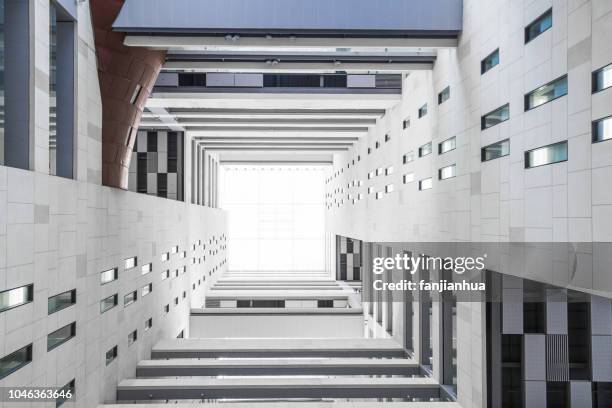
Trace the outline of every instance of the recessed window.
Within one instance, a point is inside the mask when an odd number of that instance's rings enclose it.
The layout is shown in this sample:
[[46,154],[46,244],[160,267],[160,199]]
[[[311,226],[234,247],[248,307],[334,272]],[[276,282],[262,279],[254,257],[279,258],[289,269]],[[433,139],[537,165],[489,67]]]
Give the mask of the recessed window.
[[418,118],[421,118],[428,114],[427,113],[428,109],[427,104],[425,104],[419,108],[418,111]]
[[547,30],[552,27],[552,8],[551,8],[527,26],[525,28],[525,44],[531,41]]
[[612,63],[592,73],[592,93],[598,92],[607,88],[612,87]]
[[29,303],[33,301],[33,284],[28,285],[0,292],[0,313],[10,309]]
[[30,344],[5,356],[0,359],[0,380],[6,377],[24,366],[28,364],[32,361],[32,344]]
[[595,143],[604,141],[612,139],[612,116],[603,118],[593,122],[592,125],[592,142]]
[[151,329],[153,323],[152,318],[150,318],[145,321],[144,330],[147,331]]
[[56,408],[62,406],[66,401],[70,401],[74,400],[75,390],[75,379],[73,379],[62,387],[59,391],[59,396],[56,400]]
[[179,297],[175,297],[174,302],[175,305],[178,305],[179,303]]
[[450,87],[448,86],[442,90],[438,95],[438,103],[439,105],[443,103],[449,99],[450,97]]
[[103,285],[109,283],[118,279],[118,268],[114,268],[101,272],[100,275],[100,279],[101,285]]
[[403,155],[403,164],[406,164],[412,162],[414,158],[414,155],[412,151],[409,152]]
[[567,95],[568,90],[567,75],[561,77],[526,94],[524,99],[525,103],[525,111],[532,109],[558,98]]
[[172,247],[170,252],[172,253],[170,254],[174,254],[178,253],[179,248],[178,245],[176,245]]
[[48,314],[50,315],[61,310],[71,306],[76,303],[76,289],[72,289],[74,290],[67,291],[48,298]]
[[367,154],[371,154],[372,150],[369,146],[367,149]]
[[141,288],[141,297],[143,297],[147,295],[152,292],[152,283],[149,283]]
[[126,307],[137,301],[137,291],[134,291],[124,296],[124,307]]
[[375,172],[374,171],[370,171],[368,174],[368,179],[372,179],[375,175]]
[[439,154],[443,154],[452,150],[456,149],[456,137],[452,137],[438,144],[438,152]]
[[169,304],[166,304],[164,307],[164,313],[169,313],[170,308]]
[[419,157],[423,157],[428,155],[432,153],[432,143],[430,142],[423,145],[418,149]]
[[166,270],[161,273],[161,280],[163,280],[168,279],[170,275],[170,271],[168,270]]
[[414,181],[414,173],[408,173],[403,175],[403,183],[406,184],[407,184]]
[[124,260],[124,269],[127,270],[134,268],[137,266],[137,257],[131,257]]
[[385,175],[392,175],[394,171],[394,170],[393,166],[392,166],[385,168]]
[[438,174],[439,176],[439,180],[443,180],[455,177],[456,175],[456,166],[454,163],[453,165],[447,166],[439,169]]
[[164,252],[166,253],[162,253],[161,257],[161,261],[164,262],[169,260],[169,252]]
[[394,191],[394,186],[393,184],[389,184],[385,186],[385,193],[390,193]]
[[119,347],[115,346],[114,347],[107,351],[105,355],[105,359],[106,365],[107,366],[113,361],[117,358],[118,354],[118,348]]
[[133,343],[137,341],[137,330],[134,330],[134,331],[128,334],[128,346],[131,346]]
[[132,95],[130,99],[130,104],[135,104],[142,89],[141,85],[139,84],[138,83],[132,93]]
[[492,127],[509,119],[509,104],[505,105],[486,114],[481,117],[481,130],[483,130]]
[[481,74],[485,73],[494,67],[499,64],[499,49],[497,49],[494,51],[486,57],[481,61]]
[[383,198],[384,194],[382,191],[378,191],[380,192],[376,192],[376,198],[377,200]]
[[180,258],[186,258],[186,251],[182,251],[180,255]]
[[427,178],[419,181],[419,190],[424,191],[422,190],[427,190],[432,188],[433,184],[432,178]]
[[383,168],[381,167],[382,168],[377,168],[376,171],[376,176],[381,176],[384,172]]
[[510,141],[507,139],[492,144],[484,147],[481,150],[481,161],[484,162],[496,159],[505,156],[509,155],[510,147]]
[[542,147],[525,152],[525,168],[531,168],[566,161],[568,158],[567,141],[561,142]]
[[73,338],[76,334],[76,322],[73,322],[47,335],[47,352],[52,350]]
[[152,263],[148,263],[148,264],[142,266],[141,269],[141,274],[144,275],[145,275],[151,272],[152,270]]
[[118,305],[118,294],[114,294],[105,298],[100,301],[100,313],[102,314],[113,308]]
[[410,118],[405,118],[407,119],[403,120],[402,125],[403,129],[406,129],[410,127]]
[[387,142],[391,140],[391,138],[390,134],[385,134],[384,140],[386,141],[384,142]]
[[376,149],[380,148],[380,141],[376,141],[375,143],[375,147]]

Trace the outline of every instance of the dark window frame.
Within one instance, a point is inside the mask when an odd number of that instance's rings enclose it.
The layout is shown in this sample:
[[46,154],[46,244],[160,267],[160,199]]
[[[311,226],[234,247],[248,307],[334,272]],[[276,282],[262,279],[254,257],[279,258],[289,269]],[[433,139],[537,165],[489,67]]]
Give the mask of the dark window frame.
[[[76,295],[76,288],[63,292],[59,293],[55,295],[48,297],[48,315],[58,312],[74,305],[75,305],[77,300]],[[62,304],[62,306],[53,310],[51,310],[51,306],[49,303],[52,299],[56,298],[61,295],[67,294],[68,292],[70,295],[70,303],[68,303]]]
[[508,153],[491,159],[486,159],[485,161],[485,156],[484,154],[486,149],[499,144],[500,145],[505,142],[509,142],[507,143],[510,144],[510,140],[511,139],[508,138],[492,143],[488,145],[481,147],[481,163],[483,163],[501,158],[509,155],[510,153],[509,151]]
[[27,291],[26,296],[26,301],[23,302],[18,304],[13,305],[3,309],[0,309],[0,313],[2,313],[13,309],[33,302],[34,293],[33,288],[33,283],[31,284],[25,285],[5,290],[0,292],[0,294],[7,292],[10,292],[19,289],[26,288]]
[[[496,126],[509,120],[510,118],[510,105],[511,104],[507,103],[495,109],[488,112],[481,116],[481,131],[492,128]],[[508,118],[490,126],[485,126],[485,118],[490,115],[498,111],[502,111],[502,110],[507,107],[508,109]]]
[[[481,75],[483,75],[498,65],[499,65],[500,61],[499,51],[499,47],[493,51],[482,59],[481,62]],[[492,56],[497,55],[497,61],[496,63],[489,66],[486,65],[488,61],[493,61]]]
[[[567,80],[569,75],[565,74],[551,81],[536,88],[529,92],[524,95],[524,108],[525,112],[527,112],[547,104],[555,100],[567,95],[569,91]],[[565,78],[566,82],[566,92],[563,94],[555,97],[537,106],[529,107],[529,100],[530,96],[540,89],[558,82]]]
[[[553,11],[552,7],[551,7],[528,24],[524,27],[524,43],[525,45],[529,43],[537,38],[542,34],[552,28],[553,24],[553,16],[552,11]],[[550,26],[534,35],[533,37],[530,37],[530,28],[534,27],[535,25],[539,24],[545,20],[548,16],[549,14],[551,22]]]
[[612,63],[610,63],[592,72],[592,94],[594,94],[603,91],[607,89],[612,88],[612,83],[599,89],[597,86],[597,78],[598,74],[608,70],[612,71]]
[[15,372],[32,362],[32,352],[33,344],[31,343],[14,351],[0,358],[0,366],[3,361],[8,360],[13,356],[17,356],[20,352],[21,353],[25,351],[25,360],[22,360],[22,362],[16,366],[4,372],[0,372],[0,381]]
[[[568,161],[569,157],[568,140],[562,141],[541,146],[528,150],[524,152],[524,168],[529,169],[541,167],[564,162]],[[556,161],[535,166],[528,166],[529,163],[528,158],[530,153],[536,150],[540,150],[541,149],[558,145],[562,145],[566,145],[566,158],[563,160]]]
[[[47,353],[53,350],[66,343],[72,339],[76,337],[76,321],[64,326],[63,326],[52,332],[47,335]],[[53,344],[49,345],[50,336],[59,332],[67,328],[71,329],[70,330],[70,335],[64,338]]]

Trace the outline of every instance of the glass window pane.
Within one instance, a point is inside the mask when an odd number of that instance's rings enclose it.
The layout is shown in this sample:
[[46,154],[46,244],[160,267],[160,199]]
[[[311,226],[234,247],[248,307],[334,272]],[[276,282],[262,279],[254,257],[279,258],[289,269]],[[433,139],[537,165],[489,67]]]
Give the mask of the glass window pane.
[[118,279],[118,268],[114,268],[109,270],[101,272],[100,275],[100,279],[101,285],[111,282],[117,279]]
[[76,323],[75,322],[63,327],[49,334],[47,338],[47,351],[51,350],[66,342],[76,335]]
[[428,178],[419,181],[419,190],[424,190],[431,189],[433,184],[432,178]]
[[454,163],[453,165],[447,166],[440,169],[439,170],[439,179],[442,180],[455,177],[456,175],[456,166]]
[[567,142],[563,142],[547,146],[546,146],[529,151],[525,153],[525,168],[529,168],[566,161],[568,156],[567,149]]
[[551,27],[552,27],[552,9],[549,10],[539,17],[525,28],[525,43],[529,42]]
[[421,118],[427,114],[427,110],[428,110],[427,104],[424,104],[423,106],[419,108],[418,113],[418,117]]
[[6,311],[6,310],[32,302],[33,298],[33,285],[29,285],[0,292],[0,312]]
[[0,380],[32,361],[32,345],[30,344],[0,359]]
[[510,148],[510,144],[509,140],[505,140],[486,146],[481,149],[481,161],[483,162],[499,158],[508,155]]
[[593,73],[593,92],[597,92],[607,88],[612,87],[612,64],[609,65]]
[[431,154],[432,150],[432,143],[430,142],[424,145],[419,148],[419,157],[423,157],[427,155]]
[[439,144],[439,154],[442,154],[455,149],[456,147],[456,137],[452,137],[444,141]]
[[507,104],[481,117],[481,129],[483,130],[496,125],[505,121],[509,119],[509,104]]
[[567,94],[568,89],[567,84],[567,76],[563,76],[563,77],[549,83],[541,87],[540,87],[526,95],[525,102],[525,110],[532,109]]
[[105,357],[106,365],[108,365],[116,358],[118,354],[118,350],[117,346],[114,346],[113,348],[107,351]]
[[116,306],[117,306],[118,302],[118,294],[115,294],[101,300],[100,303],[100,312],[103,313],[111,309]]
[[499,49],[496,49],[495,51],[486,57],[481,61],[481,74],[483,74],[494,67],[499,64]]
[[76,289],[70,291],[64,292],[57,295],[53,296],[48,299],[48,313],[49,315],[56,312],[66,308],[76,303]]
[[594,122],[593,123],[593,130],[592,139],[593,143],[599,142],[612,139],[612,117],[607,117]]

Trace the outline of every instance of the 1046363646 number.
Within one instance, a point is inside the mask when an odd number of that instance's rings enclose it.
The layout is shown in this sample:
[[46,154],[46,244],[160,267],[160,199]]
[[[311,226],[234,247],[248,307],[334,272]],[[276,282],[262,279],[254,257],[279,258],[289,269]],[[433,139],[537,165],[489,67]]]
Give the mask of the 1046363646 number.
[[41,388],[34,387],[12,388],[6,387],[0,394],[4,398],[0,398],[3,402],[18,401],[43,401],[68,400],[73,399],[74,395],[73,390],[69,388],[51,388],[39,387]]

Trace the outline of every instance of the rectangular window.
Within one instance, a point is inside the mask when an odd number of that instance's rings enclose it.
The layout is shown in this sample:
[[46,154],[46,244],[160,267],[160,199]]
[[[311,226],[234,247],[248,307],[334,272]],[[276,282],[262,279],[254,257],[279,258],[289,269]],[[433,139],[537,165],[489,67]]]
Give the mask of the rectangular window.
[[498,48],[486,57],[481,61],[481,75],[485,73],[494,67],[499,64],[499,48]]
[[376,193],[376,198],[377,200],[382,198],[384,195],[385,194],[381,191]]
[[407,119],[403,120],[402,125],[403,129],[406,129],[410,127],[410,118],[405,118]]
[[176,245],[172,247],[170,252],[172,253],[170,254],[174,254],[178,253],[179,248],[178,245]]
[[134,268],[137,266],[137,257],[131,257],[124,260],[124,269],[127,270]]
[[170,308],[169,304],[166,304],[164,307],[164,313],[169,313]]
[[375,142],[375,147],[376,149],[380,148],[380,142],[378,141]]
[[375,172],[374,171],[370,171],[368,174],[368,179],[372,179],[375,175]]
[[525,168],[530,168],[566,161],[568,158],[567,141],[561,142],[542,147],[525,152]]
[[382,175],[384,171],[383,168],[377,168],[376,171],[376,176],[380,176]]
[[414,173],[408,173],[403,175],[403,183],[406,184],[407,184],[414,181]]
[[428,155],[432,153],[432,143],[430,142],[426,144],[421,146],[418,151],[419,157],[423,157]]
[[438,95],[438,103],[439,105],[443,103],[449,99],[450,97],[450,87],[448,86],[442,90]]
[[331,300],[317,300],[317,307],[320,308],[333,308],[333,300],[329,299]]
[[137,341],[137,330],[134,330],[134,331],[128,334],[128,346],[131,346],[133,343]]
[[432,178],[425,178],[427,179],[420,180],[419,183],[419,189],[420,191],[427,190],[432,188],[433,184]]
[[72,289],[74,290],[67,291],[48,298],[48,314],[50,315],[61,310],[71,306],[76,303],[76,289]]
[[180,255],[181,260],[182,259],[186,258],[187,253],[185,252],[187,251],[182,251]]
[[394,191],[394,185],[392,184],[390,184],[385,186],[385,193],[389,193]]
[[510,143],[509,138],[492,144],[484,147],[481,150],[481,161],[484,162],[496,159],[505,156],[509,155],[510,147]]
[[372,187],[368,187],[368,194],[370,194],[374,193],[374,188]]
[[439,180],[443,180],[455,177],[456,175],[456,165],[454,164],[439,169],[438,176],[439,174]]
[[390,134],[385,134],[384,140],[386,141],[384,142],[387,142],[391,140],[391,138]]
[[403,164],[406,164],[412,162],[414,158],[414,155],[412,151],[409,152],[403,155]]
[[531,41],[547,30],[552,27],[552,8],[551,8],[527,26],[525,28],[525,45]]
[[74,400],[75,390],[75,379],[72,379],[71,381],[62,387],[59,391],[60,396],[56,400],[56,408],[62,406],[66,401],[70,401]]
[[161,273],[161,279],[162,281],[169,278],[170,274],[170,271],[168,270],[166,270]]
[[175,297],[174,302],[175,305],[178,305],[179,303],[179,297]]
[[452,150],[456,149],[456,137],[452,137],[448,139],[438,144],[438,152],[440,155]]
[[418,118],[421,118],[427,115],[427,108],[428,110],[427,104],[425,104],[419,108],[418,111]]
[[33,301],[33,284],[28,285],[0,292],[0,313],[10,309],[29,303]]
[[385,175],[392,175],[394,171],[394,170],[393,166],[391,166],[385,169]]
[[152,327],[152,318],[150,318],[145,321],[144,330],[145,331],[147,331],[151,329]]
[[148,264],[142,266],[141,269],[141,275],[145,275],[151,272],[152,270],[152,263],[148,263]]
[[6,356],[0,359],[0,380],[4,378],[24,366],[28,364],[32,361],[32,344],[30,344],[18,350],[17,350]]
[[560,97],[567,95],[568,90],[567,75],[561,77],[532,91],[525,95],[524,99],[525,107],[525,111],[535,108]]
[[102,314],[118,305],[118,294],[114,294],[105,298],[100,301],[100,313]]
[[124,307],[126,307],[137,301],[137,291],[134,291],[124,296]]
[[595,143],[604,141],[612,139],[612,116],[611,116],[597,120],[592,123],[592,142]]
[[147,295],[152,292],[152,283],[149,283],[141,288],[141,297],[143,297]]
[[133,91],[130,100],[130,104],[134,104],[137,100],[142,88],[140,84],[136,84],[136,86]]
[[76,334],[76,322],[73,322],[47,335],[47,352],[52,350],[73,338]]
[[594,93],[612,87],[612,63],[592,73],[592,92]]
[[484,130],[488,128],[492,127],[509,119],[509,104],[507,104],[490,112],[486,114],[481,117],[481,130]]
[[112,268],[114,269],[107,270],[100,273],[100,281],[101,285],[103,285],[109,283],[118,279],[118,268]]
[[367,154],[371,154],[372,149],[369,147],[367,149]]
[[167,252],[163,253],[162,253],[161,257],[161,261],[163,262],[168,261],[169,257],[169,253]]
[[115,346],[114,347],[107,351],[105,355],[105,360],[106,366],[107,366],[117,358],[118,354],[118,348],[119,347]]

